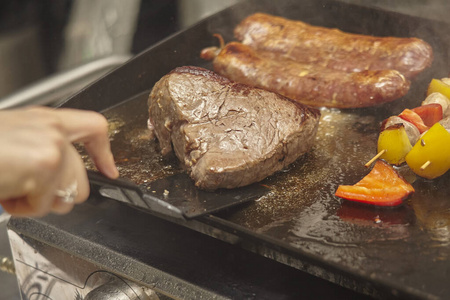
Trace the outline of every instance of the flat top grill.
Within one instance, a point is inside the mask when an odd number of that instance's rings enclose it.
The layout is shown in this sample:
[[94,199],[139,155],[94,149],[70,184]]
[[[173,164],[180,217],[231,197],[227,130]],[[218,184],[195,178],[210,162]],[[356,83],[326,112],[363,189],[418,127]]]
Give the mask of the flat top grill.
[[[443,281],[450,266],[450,236],[448,230],[450,211],[448,175],[432,181],[417,179],[406,165],[398,169],[402,175],[412,181],[416,191],[415,195],[402,206],[393,208],[378,208],[339,200],[333,195],[339,184],[354,184],[370,171],[363,165],[375,154],[380,121],[388,115],[391,108],[343,111],[323,109],[316,143],[312,151],[299,159],[288,168],[265,179],[261,184],[270,188],[268,192],[256,201],[237,206],[199,219],[214,227],[222,227],[225,231],[236,233],[240,236],[270,243],[269,247],[260,248],[264,256],[271,256],[271,248],[276,247],[287,257],[299,259],[317,259],[322,263],[328,263],[338,268],[338,274],[355,273],[362,277],[370,276],[371,280],[402,289],[406,286],[414,287],[416,281],[433,283],[427,287],[441,290]],[[149,132],[146,127],[147,113],[145,109],[147,99],[146,95],[134,98],[104,112],[110,120],[121,120],[112,142],[112,148],[118,160],[118,168],[143,187],[151,190],[154,181],[148,180],[149,173],[157,178],[180,172],[177,161],[167,162],[158,154],[158,141],[143,138]],[[291,266],[303,268],[302,264],[292,260]],[[411,95],[409,100],[421,99]],[[324,273],[320,270],[317,275],[323,277]],[[174,191],[172,185],[168,192]]]

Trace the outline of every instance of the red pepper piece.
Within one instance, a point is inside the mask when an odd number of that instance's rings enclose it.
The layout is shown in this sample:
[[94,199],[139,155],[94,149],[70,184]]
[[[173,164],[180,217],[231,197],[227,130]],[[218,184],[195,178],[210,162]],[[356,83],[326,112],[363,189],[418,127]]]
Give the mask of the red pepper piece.
[[430,128],[429,127],[425,125],[422,119],[417,113],[412,110],[408,109],[404,109],[399,115],[399,117],[411,123],[417,127],[420,133],[422,133],[428,130]]
[[428,127],[432,127],[432,126],[443,118],[443,114],[442,107],[440,104],[436,103],[432,103],[420,106],[413,109],[411,110],[413,111],[419,115],[423,121],[424,124]]
[[415,192],[414,188],[390,165],[382,160],[378,160],[368,175],[354,185],[340,185],[335,194],[338,197],[353,201],[380,206],[395,206],[400,204]]

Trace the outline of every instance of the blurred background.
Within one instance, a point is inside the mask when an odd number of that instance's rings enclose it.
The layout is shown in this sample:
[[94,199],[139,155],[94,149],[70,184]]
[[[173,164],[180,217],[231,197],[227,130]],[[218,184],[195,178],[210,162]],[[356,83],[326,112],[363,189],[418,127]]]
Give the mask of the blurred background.
[[28,0],[0,1],[0,78],[0,108],[16,107],[26,104],[49,104],[64,98],[100,76],[161,39],[196,22],[204,17],[233,4],[239,0],[165,0],[161,1],[139,0],[44,0],[38,1]]
[[[0,109],[30,104],[49,104],[66,97],[72,93],[156,42],[179,30],[190,26],[205,17],[234,4],[241,0],[162,0],[158,1],[146,0],[42,0],[38,1],[28,0],[2,0],[0,6]],[[450,6],[447,0],[339,0],[345,2],[381,8],[427,18],[448,21]]]

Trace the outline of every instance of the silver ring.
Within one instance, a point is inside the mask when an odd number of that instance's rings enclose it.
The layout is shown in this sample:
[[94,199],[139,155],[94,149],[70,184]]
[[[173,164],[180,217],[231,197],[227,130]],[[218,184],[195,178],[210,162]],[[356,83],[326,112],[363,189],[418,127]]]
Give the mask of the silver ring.
[[77,186],[77,182],[75,181],[67,188],[64,190],[56,190],[55,195],[60,198],[60,200],[64,203],[70,204],[73,203],[78,194]]

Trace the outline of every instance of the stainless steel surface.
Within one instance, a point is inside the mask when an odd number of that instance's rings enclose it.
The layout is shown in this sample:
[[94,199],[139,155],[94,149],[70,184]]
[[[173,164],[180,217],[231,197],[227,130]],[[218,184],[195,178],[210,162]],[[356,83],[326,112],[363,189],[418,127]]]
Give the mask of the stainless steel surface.
[[[162,249],[163,253],[169,253],[176,252],[185,254],[181,260],[171,255],[167,257],[158,256],[151,266],[146,264],[145,257],[135,257],[131,254],[120,254],[89,239],[99,233],[95,240],[100,241],[109,235],[103,229],[104,225],[111,226],[111,215],[101,216],[106,213],[104,209],[100,208],[100,219],[93,222],[97,225],[82,222],[81,227],[72,223],[74,220],[78,224],[79,216],[73,220],[64,219],[68,228],[62,229],[42,223],[38,220],[28,219],[17,220],[22,225],[29,223],[32,234],[28,232],[19,233],[22,229],[13,228],[8,230],[19,285],[25,299],[29,299],[38,294],[53,299],[64,300],[83,299],[92,291],[99,288],[95,293],[99,293],[104,289],[99,287],[107,284],[113,280],[117,281],[134,282],[128,285],[134,289],[136,294],[142,290],[153,300],[153,290],[161,299],[211,299],[224,300],[230,298],[221,296],[210,290],[181,276],[167,272],[164,267],[169,261],[178,261],[174,268],[180,268],[184,271],[183,266],[191,264],[185,258],[197,255],[181,248],[175,249]],[[140,238],[138,232],[129,234],[127,238],[138,237],[139,242],[146,245],[145,250],[147,256],[160,247],[152,237],[153,234],[160,235],[164,231],[163,227],[156,227],[147,231]],[[84,238],[78,235],[66,234],[65,230],[69,228],[75,229],[77,227],[87,234]],[[96,219],[91,213],[97,209],[90,209],[82,214],[92,220]],[[168,235],[165,239],[172,243],[178,242]],[[134,253],[136,245],[134,244],[129,249]],[[124,237],[122,233],[117,232],[118,239]],[[130,247],[122,244],[120,251]],[[132,214],[128,214],[131,218],[131,222],[136,219]],[[86,228],[80,229],[83,225],[88,225],[90,232]],[[148,216],[138,222],[146,221],[151,216]],[[113,222],[117,222],[119,218],[113,216]],[[127,209],[125,206],[121,211],[126,213]],[[186,235],[186,240],[194,241]],[[197,269],[199,274],[204,270]],[[213,264],[213,260],[205,262]],[[193,272],[190,276],[197,277]],[[218,285],[223,285],[219,280]],[[198,244],[197,248],[202,246]]]
[[113,278],[113,279],[89,292],[83,300],[159,300],[158,295],[152,290],[148,288],[144,288],[137,285],[132,282],[123,280],[124,279]]
[[132,46],[133,36],[136,30],[137,18],[141,2],[140,0],[99,0],[95,1],[85,0],[78,0],[73,2],[73,6],[71,12],[67,25],[64,30],[64,48],[60,58],[58,66],[59,70],[67,70],[84,64],[88,62],[111,56],[126,56],[130,54]]
[[11,108],[32,105],[56,105],[59,101],[63,100],[73,93],[79,90],[97,78],[128,60],[131,56],[125,55],[120,56],[110,56],[94,61],[64,72],[53,75],[30,86],[6,97],[0,99],[0,109]]
[[[16,276],[8,272],[0,271],[0,299],[5,300],[17,300],[21,299],[20,297],[17,279]],[[9,242],[7,234],[7,223],[9,220],[9,215],[4,212],[0,206],[0,258],[5,258],[12,259],[12,253]]]
[[39,299],[43,297],[47,299],[69,300],[78,299],[92,299],[133,300],[137,299],[146,300],[159,300],[158,295],[151,288],[119,276],[89,261],[80,258],[55,247],[20,235],[8,229],[9,238],[16,267],[17,278],[23,294],[23,299]]
[[[246,299],[250,300],[295,299],[350,299],[349,295],[356,296],[361,300],[369,298],[350,291],[339,286],[229,244],[141,211],[136,210],[120,202],[93,196],[85,204],[76,206],[72,212],[63,218],[51,215],[41,219],[24,219],[12,218],[9,224],[9,229],[19,234],[23,241],[54,263],[43,277],[36,271],[36,278],[30,278],[34,282],[33,286],[43,286],[42,282],[53,280],[52,272],[57,274],[62,272],[58,269],[65,268],[67,274],[79,274],[81,279],[86,272],[86,262],[96,263],[96,270],[104,270],[108,274],[117,274],[122,278],[131,280],[140,286],[145,286],[154,290],[161,299]],[[39,261],[31,267],[47,270],[44,265]],[[106,283],[111,277],[105,278],[103,271],[101,278],[107,279],[97,284]],[[30,256],[29,262],[35,261],[36,257]],[[24,262],[15,260],[18,267]]]
[[8,257],[1,257],[0,255],[0,271],[6,272],[11,274],[14,275],[15,275],[15,269],[14,264],[12,258]]

